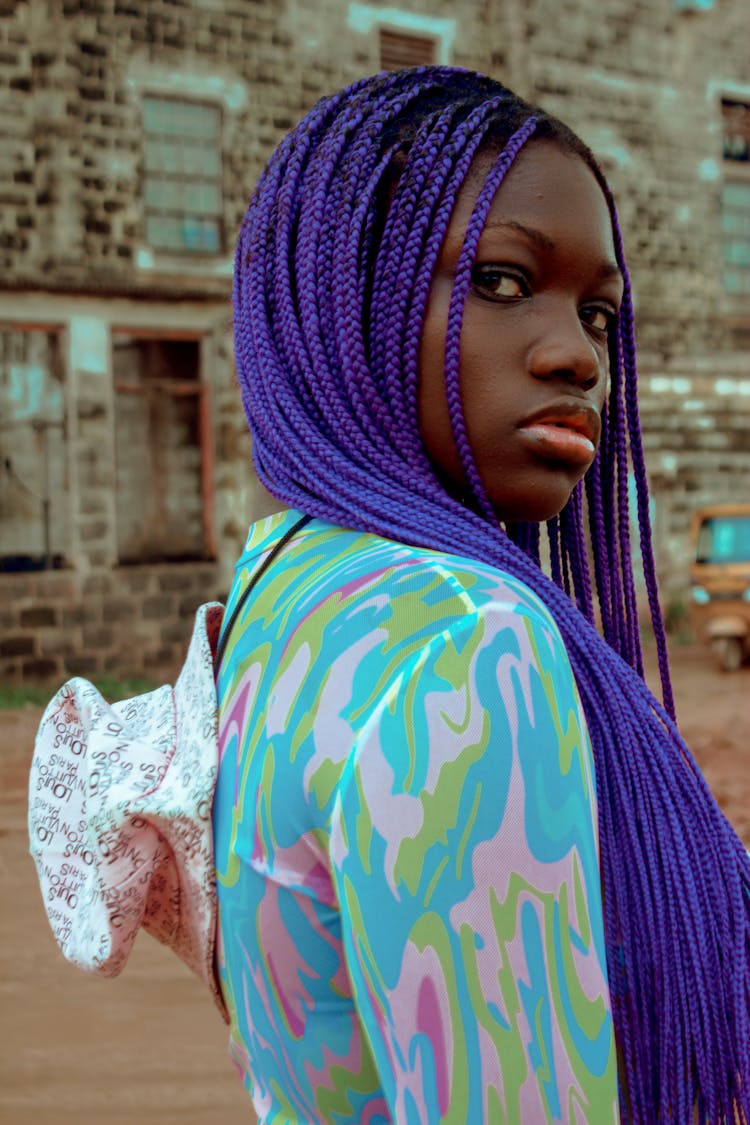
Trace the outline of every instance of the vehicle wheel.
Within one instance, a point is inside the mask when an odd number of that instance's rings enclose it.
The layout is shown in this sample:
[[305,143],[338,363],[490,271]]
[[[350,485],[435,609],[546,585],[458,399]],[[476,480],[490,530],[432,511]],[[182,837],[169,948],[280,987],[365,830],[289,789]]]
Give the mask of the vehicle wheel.
[[721,669],[727,672],[735,672],[739,670],[743,662],[743,644],[741,639],[736,637],[721,637],[714,640],[712,644],[712,649]]

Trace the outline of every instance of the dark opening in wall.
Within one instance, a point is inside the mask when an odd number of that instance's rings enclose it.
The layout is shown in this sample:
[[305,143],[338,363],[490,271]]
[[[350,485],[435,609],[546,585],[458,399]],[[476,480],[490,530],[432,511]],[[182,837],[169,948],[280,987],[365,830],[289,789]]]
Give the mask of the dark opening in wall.
[[200,339],[143,338],[117,333],[113,336],[113,363],[115,399],[116,507],[118,557],[121,563],[191,560],[213,557],[210,487],[211,447],[206,389],[201,379]]

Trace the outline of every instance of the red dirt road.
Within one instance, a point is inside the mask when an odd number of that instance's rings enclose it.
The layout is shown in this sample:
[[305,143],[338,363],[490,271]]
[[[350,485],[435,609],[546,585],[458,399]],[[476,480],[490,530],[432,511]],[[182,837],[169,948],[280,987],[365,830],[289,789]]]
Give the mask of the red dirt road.
[[[143,934],[122,977],[112,981],[93,979],[65,964],[49,932],[26,842],[26,776],[39,709],[29,708],[19,712],[0,712],[0,886],[3,904],[0,927],[0,1124],[11,1125],[252,1125],[251,1105],[226,1056],[226,1030],[205,989],[171,953]],[[707,653],[697,648],[673,648],[672,663],[680,725],[717,798],[744,841],[750,848],[750,667],[731,677],[714,670]],[[649,669],[653,672],[654,658],[649,652]]]
[[[746,846],[750,851],[750,666],[746,665],[736,674],[723,673],[715,668],[709,653],[703,648],[673,646],[670,650],[670,661],[678,722],[684,738],[696,758],[715,797]],[[651,687],[660,696],[655,651],[647,650],[647,674]]]

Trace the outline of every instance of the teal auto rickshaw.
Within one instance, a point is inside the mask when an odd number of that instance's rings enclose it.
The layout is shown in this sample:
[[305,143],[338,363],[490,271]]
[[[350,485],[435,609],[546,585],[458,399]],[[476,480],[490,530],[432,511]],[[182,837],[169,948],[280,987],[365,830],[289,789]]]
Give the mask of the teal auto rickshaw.
[[691,621],[697,637],[711,649],[720,667],[726,671],[737,671],[750,656],[750,503],[718,505],[701,509],[694,516],[691,529],[693,560],[691,567]]

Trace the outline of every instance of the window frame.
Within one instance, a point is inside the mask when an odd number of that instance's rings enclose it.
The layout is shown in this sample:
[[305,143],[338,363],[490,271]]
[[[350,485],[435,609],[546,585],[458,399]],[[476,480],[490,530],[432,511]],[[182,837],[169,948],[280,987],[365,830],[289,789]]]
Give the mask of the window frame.
[[[56,320],[30,320],[13,317],[2,317],[0,321],[0,332],[38,333],[55,338],[56,362],[59,366],[62,401],[62,418],[58,424],[62,430],[64,478],[65,486],[62,491],[61,504],[64,510],[63,519],[66,535],[58,553],[51,550],[48,538],[51,522],[44,528],[46,503],[51,505],[52,497],[40,498],[27,486],[21,483],[42,505],[43,536],[47,541],[45,547],[45,565],[41,568],[35,568],[35,572],[46,572],[71,569],[75,565],[76,547],[74,540],[73,502],[74,496],[73,473],[73,443],[71,433],[71,390],[68,329],[66,323]],[[24,573],[20,571],[3,570],[3,574]],[[53,560],[58,556],[60,561],[56,566]]]
[[[158,90],[144,90],[141,99],[142,140],[140,190],[143,225],[143,246],[151,254],[159,258],[173,257],[182,261],[207,262],[225,258],[227,253],[227,245],[225,213],[224,153],[225,111],[220,101]],[[218,245],[216,249],[206,250],[193,250],[184,245],[176,246],[161,245],[150,241],[148,234],[148,221],[151,216],[173,215],[178,218],[191,217],[198,220],[203,217],[196,212],[182,211],[169,212],[166,208],[156,208],[147,203],[146,190],[148,178],[154,175],[148,166],[147,145],[149,141],[162,139],[167,135],[148,131],[146,124],[146,106],[148,102],[170,103],[177,106],[191,106],[213,110],[217,116],[216,151],[220,168],[214,181],[202,176],[196,180],[200,183],[214,182],[218,185],[219,195],[218,211],[208,216],[218,224]],[[161,181],[173,183],[192,183],[195,179],[183,174],[173,176],[162,174]],[[184,135],[177,133],[175,137],[184,140]]]
[[[114,351],[117,337],[126,337],[134,341],[155,340],[177,342],[195,342],[198,347],[198,379],[176,379],[168,392],[173,397],[198,397],[198,416],[200,460],[202,552],[192,563],[216,561],[218,557],[216,531],[215,496],[215,453],[211,388],[208,376],[207,350],[210,344],[210,333],[206,330],[175,329],[117,324],[111,324],[110,329],[112,392],[116,402],[117,393],[144,394],[142,386],[116,380],[114,374]],[[119,556],[119,539],[115,525],[115,538],[117,545],[117,566],[154,566],[154,559],[123,561]],[[164,560],[165,564],[180,565],[173,560]],[[113,440],[112,457],[116,457],[116,448]]]
[[[395,27],[383,22],[378,28],[378,70],[395,70],[408,66],[433,65],[437,64],[440,50],[440,44],[436,35]],[[401,61],[396,65],[387,65],[384,56],[384,37],[389,37],[393,41],[400,41],[405,45],[410,39],[416,44],[425,45],[429,44],[432,49],[432,57],[427,60],[415,57],[412,61]]]
[[439,65],[450,65],[457,29],[457,20],[452,18],[440,18],[421,14],[394,7],[377,7],[366,3],[352,2],[348,8],[347,23],[349,28],[370,38],[372,57],[379,58],[381,28],[394,34],[434,40],[436,50],[435,62]]
[[[719,231],[720,253],[720,308],[724,320],[730,327],[747,328],[750,324],[750,293],[732,293],[725,287],[724,272],[728,265],[724,250],[725,233],[723,227],[724,204],[722,196],[723,188],[728,185],[739,184],[750,188],[750,160],[736,160],[726,155],[724,145],[726,134],[724,123],[725,118],[724,107],[725,103],[736,103],[745,104],[750,115],[750,87],[745,87],[740,90],[721,87],[716,91],[720,142],[718,190]],[[745,267],[749,277],[750,267]]]

